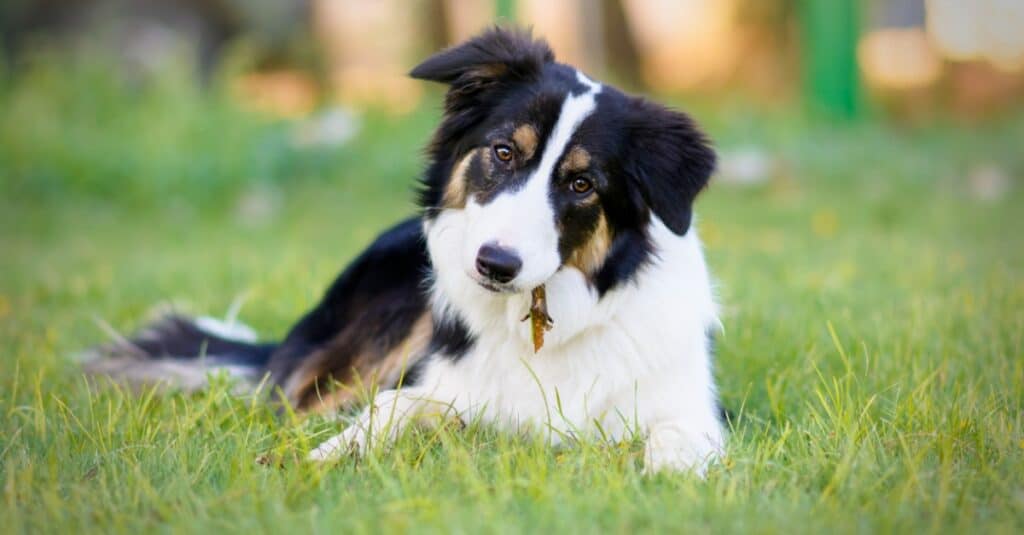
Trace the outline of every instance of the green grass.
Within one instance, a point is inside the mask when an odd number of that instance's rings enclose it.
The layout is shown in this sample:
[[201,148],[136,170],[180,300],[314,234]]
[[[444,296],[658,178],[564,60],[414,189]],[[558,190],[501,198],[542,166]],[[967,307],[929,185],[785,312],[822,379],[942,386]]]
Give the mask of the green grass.
[[[718,339],[717,373],[725,403],[739,415],[724,462],[704,482],[685,475],[641,476],[639,445],[585,444],[553,452],[532,440],[482,429],[413,432],[389,452],[321,467],[292,460],[342,425],[316,417],[303,419],[227,395],[227,384],[194,396],[130,393],[87,385],[68,356],[105,338],[92,317],[129,332],[153,306],[170,300],[193,312],[221,314],[241,295],[248,300],[241,317],[272,338],[315,301],[335,272],[383,227],[412,211],[409,192],[435,113],[429,109],[402,118],[370,113],[361,139],[340,150],[300,150],[289,145],[288,125],[238,111],[216,93],[206,98],[173,83],[134,89],[82,73],[66,84],[57,73],[41,68],[0,88],[0,391],[0,517],[4,532],[275,531],[376,532],[383,528],[447,532],[606,531],[1019,532],[1024,526],[1024,158],[1015,144],[1024,138],[1024,119],[971,128],[946,125],[907,130],[875,124],[838,129],[732,105],[698,107],[696,114],[726,148],[754,143],[780,158],[777,175],[767,184],[745,188],[716,183],[699,201],[700,226],[724,307],[724,332]],[[972,166],[988,162],[1001,166],[1015,181],[1010,193],[995,202],[973,200],[965,177]],[[263,217],[244,216],[238,198],[276,198]],[[284,460],[281,466],[254,463],[261,454]]]

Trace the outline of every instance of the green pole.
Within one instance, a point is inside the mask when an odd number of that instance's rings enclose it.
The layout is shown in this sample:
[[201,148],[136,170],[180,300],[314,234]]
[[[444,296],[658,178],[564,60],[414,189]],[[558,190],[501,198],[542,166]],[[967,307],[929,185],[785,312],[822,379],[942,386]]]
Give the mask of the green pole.
[[862,111],[856,50],[860,25],[860,13],[857,0],[804,0],[802,14],[803,41],[802,45],[804,86],[805,98],[813,111],[835,118],[846,119],[856,119]]
[[495,10],[496,18],[500,21],[511,22],[515,20],[516,16],[516,0],[495,0]]

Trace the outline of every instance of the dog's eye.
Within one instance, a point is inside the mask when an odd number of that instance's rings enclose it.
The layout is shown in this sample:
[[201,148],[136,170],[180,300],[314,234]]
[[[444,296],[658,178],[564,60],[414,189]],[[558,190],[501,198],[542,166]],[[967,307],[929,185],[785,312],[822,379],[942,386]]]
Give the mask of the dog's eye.
[[588,193],[593,189],[593,185],[591,181],[585,176],[580,176],[575,178],[574,178],[570,185],[572,191],[578,194],[584,194]]
[[499,144],[494,146],[494,152],[496,156],[500,161],[504,162],[508,162],[512,160],[513,156],[513,149],[508,145],[503,144]]

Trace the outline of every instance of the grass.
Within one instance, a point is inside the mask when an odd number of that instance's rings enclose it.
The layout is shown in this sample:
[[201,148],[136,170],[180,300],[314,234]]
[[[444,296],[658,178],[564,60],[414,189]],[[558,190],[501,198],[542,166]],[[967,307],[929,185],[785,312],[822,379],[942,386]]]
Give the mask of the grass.
[[[755,144],[780,160],[771,182],[746,188],[717,183],[699,201],[700,225],[725,309],[716,365],[723,399],[738,415],[725,462],[702,481],[683,475],[641,476],[638,444],[592,444],[552,452],[530,438],[505,436],[485,428],[410,433],[391,452],[323,467],[292,461],[342,425],[319,417],[299,418],[228,394],[229,384],[198,395],[131,393],[86,384],[68,355],[105,339],[93,316],[127,332],[157,303],[172,301],[191,311],[220,314],[242,295],[247,301],[241,317],[272,338],[312,304],[338,269],[381,229],[411,211],[409,188],[420,166],[419,151],[437,117],[432,107],[401,118],[370,112],[362,136],[344,149],[297,149],[289,141],[289,125],[241,111],[215,92],[205,97],[172,81],[144,88],[125,87],[84,69],[63,77],[44,67],[0,83],[0,251],[0,517],[6,532],[278,532],[293,530],[340,533],[406,529],[433,532],[617,531],[1020,532],[1024,525],[1024,158],[1019,151],[1024,119],[1012,118],[980,128],[944,124],[910,130],[873,123],[836,129],[737,105],[699,106],[694,112],[724,148]],[[972,198],[966,176],[974,166],[992,163],[1011,175],[1014,188],[989,203]],[[253,462],[261,454],[284,460],[279,466]]]

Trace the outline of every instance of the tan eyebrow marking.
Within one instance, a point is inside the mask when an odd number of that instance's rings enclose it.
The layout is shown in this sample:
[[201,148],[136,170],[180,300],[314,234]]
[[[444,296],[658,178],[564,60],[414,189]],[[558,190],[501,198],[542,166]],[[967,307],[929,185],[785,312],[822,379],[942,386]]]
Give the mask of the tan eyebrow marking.
[[585,171],[589,168],[591,160],[591,155],[587,150],[579,146],[575,146],[566,154],[560,167],[561,174],[567,174]]
[[537,131],[531,124],[523,124],[516,128],[512,135],[512,139],[521,153],[523,161],[531,159],[535,153],[538,144],[539,138]]

